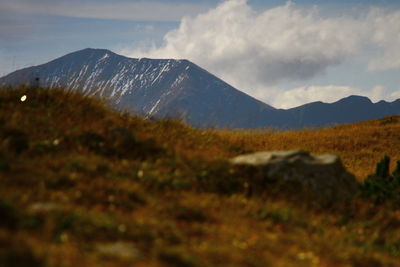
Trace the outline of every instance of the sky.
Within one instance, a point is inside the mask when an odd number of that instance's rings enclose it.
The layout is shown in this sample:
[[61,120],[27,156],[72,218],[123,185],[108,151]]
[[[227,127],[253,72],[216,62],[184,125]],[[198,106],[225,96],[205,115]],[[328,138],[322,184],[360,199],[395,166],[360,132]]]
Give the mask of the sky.
[[289,1],[267,0],[152,0],[148,1],[122,0],[0,0],[0,77],[23,67],[42,64],[71,52],[89,47],[108,49],[119,54],[132,57],[167,58],[188,59],[227,82],[236,88],[277,108],[288,108],[315,101],[333,102],[350,95],[365,95],[375,102],[382,100],[392,101],[400,97],[400,0],[297,0]]

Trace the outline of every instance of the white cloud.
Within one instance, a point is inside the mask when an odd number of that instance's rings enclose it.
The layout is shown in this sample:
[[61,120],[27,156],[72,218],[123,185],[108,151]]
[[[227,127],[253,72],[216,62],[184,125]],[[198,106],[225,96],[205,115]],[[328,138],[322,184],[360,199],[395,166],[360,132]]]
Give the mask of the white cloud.
[[[380,85],[377,85],[368,92],[367,95],[373,102],[377,102],[383,99],[389,99],[390,97],[388,94],[387,90],[384,86]],[[392,100],[391,98],[390,100]]]
[[306,79],[324,71],[327,67],[336,65],[340,63],[355,50],[359,42],[359,37],[352,32],[359,30],[362,25],[357,23],[349,24],[347,19],[332,20],[320,18],[316,10],[302,10],[296,7],[291,3],[259,13],[251,9],[245,0],[231,0],[223,3],[208,12],[193,18],[186,17],[182,20],[179,28],[168,33],[165,37],[165,46],[154,50],[146,51],[134,51],[131,55],[144,54],[154,57],[169,57],[188,58],[223,77],[233,83],[239,83],[243,79],[251,79],[264,84],[273,84],[285,79]]
[[383,86],[379,85],[369,90],[362,90],[348,86],[329,85],[327,86],[315,86],[301,87],[288,90],[280,94],[273,100],[275,107],[280,108],[289,108],[296,107],[303,104],[317,101],[321,101],[331,103],[339,100],[350,95],[357,95],[366,96],[370,98],[372,102],[377,102],[383,99],[390,101],[400,98],[400,91],[389,93],[387,89]]
[[392,100],[400,99],[400,90],[397,91],[393,92],[389,95],[389,98]]
[[[294,89],[288,92],[283,89],[279,89],[279,85],[287,81],[297,81],[306,80],[324,73],[329,68],[357,58],[367,55],[368,68],[373,71],[400,67],[400,12],[374,9],[357,16],[323,17],[317,8],[302,8],[291,3],[259,12],[252,9],[246,0],[229,0],[202,14],[192,17],[184,17],[181,21],[179,28],[167,33],[164,38],[165,43],[160,47],[152,46],[120,51],[126,55],[134,57],[175,58],[186,58],[198,64],[244,92],[277,106],[290,106],[294,103],[301,104],[314,100],[326,101],[353,93],[362,93],[361,91],[345,86],[324,86],[322,91],[320,86]],[[278,99],[284,100],[286,104],[279,103]]]
[[380,48],[379,54],[372,58],[367,68],[371,71],[384,71],[384,70],[400,68],[400,12],[385,14],[383,10],[379,9],[373,9],[368,16],[369,21],[371,26],[370,30],[372,34],[371,38],[371,42]]
[[290,108],[298,106],[307,103],[318,101],[328,102],[329,103],[334,102],[344,97],[351,95],[356,95],[360,94],[360,90],[347,86],[340,86],[331,85],[327,86],[317,86],[301,87],[288,90],[278,95],[274,100],[276,107],[283,108]]

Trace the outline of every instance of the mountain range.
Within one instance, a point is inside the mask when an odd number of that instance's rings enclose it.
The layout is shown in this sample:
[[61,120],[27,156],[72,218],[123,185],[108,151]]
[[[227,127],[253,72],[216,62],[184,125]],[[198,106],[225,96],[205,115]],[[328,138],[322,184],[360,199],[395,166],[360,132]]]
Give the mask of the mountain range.
[[201,127],[234,128],[256,128],[275,127],[285,129],[328,126],[334,124],[346,123],[379,118],[390,115],[400,114],[400,99],[393,102],[381,101],[373,104],[368,98],[360,96],[350,96],[333,103],[314,102],[291,109],[277,109],[250,96],[240,91],[188,60],[162,59],[154,59],[144,58],[138,59],[125,57],[104,49],[94,49],[88,48],[64,56],[44,64],[18,70],[0,78],[0,86],[33,85],[38,77],[40,86],[53,88],[60,87],[70,90],[77,90],[86,95],[91,95],[103,98],[114,107],[120,110],[126,110],[147,117],[155,117],[159,118],[168,117],[179,118],[194,126]]

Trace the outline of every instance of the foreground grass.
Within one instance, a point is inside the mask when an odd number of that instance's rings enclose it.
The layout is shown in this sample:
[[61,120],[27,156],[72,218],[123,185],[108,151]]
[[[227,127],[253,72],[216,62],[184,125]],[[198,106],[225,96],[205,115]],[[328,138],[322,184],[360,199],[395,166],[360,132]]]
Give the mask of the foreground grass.
[[[335,153],[340,155],[346,167],[361,180],[373,171],[376,162],[385,154],[399,160],[400,124],[397,117],[318,130],[277,132],[272,130],[258,131],[235,131],[197,130],[173,120],[151,121],[112,111],[96,100],[57,90],[19,88],[11,91],[0,90],[0,266],[269,266],[361,266],[398,265],[400,254],[400,214],[396,203],[377,204],[367,199],[358,198],[345,208],[310,207],[302,202],[293,203],[281,197],[256,196],[249,198],[243,194],[243,181],[240,175],[236,175],[227,162],[228,158],[244,153],[262,150],[303,149],[318,153]],[[26,101],[20,101],[23,95],[27,96]]]

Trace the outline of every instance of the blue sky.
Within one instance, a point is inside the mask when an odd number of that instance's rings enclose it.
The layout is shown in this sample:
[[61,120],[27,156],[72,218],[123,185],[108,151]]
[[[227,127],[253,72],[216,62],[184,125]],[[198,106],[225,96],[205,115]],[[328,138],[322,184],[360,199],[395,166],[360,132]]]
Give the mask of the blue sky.
[[215,74],[239,89],[274,106],[286,108],[318,100],[331,102],[350,94],[367,95],[375,101],[382,99],[393,100],[400,97],[400,14],[400,0],[349,0],[345,1],[315,0],[301,0],[289,2],[274,0],[229,0],[225,1],[207,0],[202,1],[186,0],[141,1],[119,0],[114,1],[96,0],[0,0],[0,76],[19,68],[41,64],[70,52],[88,47],[105,48],[124,55],[133,57],[186,58]]

